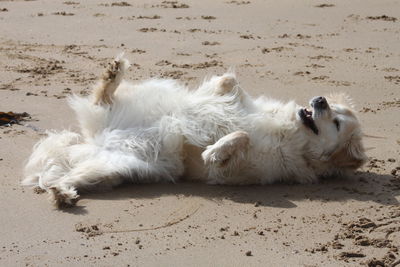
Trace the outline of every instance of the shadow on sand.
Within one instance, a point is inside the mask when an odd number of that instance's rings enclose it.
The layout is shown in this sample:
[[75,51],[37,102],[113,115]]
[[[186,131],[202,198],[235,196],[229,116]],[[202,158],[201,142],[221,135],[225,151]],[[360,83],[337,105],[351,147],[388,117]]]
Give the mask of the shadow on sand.
[[[400,204],[395,197],[400,196],[399,183],[395,184],[393,176],[366,172],[359,172],[351,178],[332,179],[321,180],[319,184],[303,185],[296,184],[292,185],[283,184],[244,186],[233,186],[211,185],[199,183],[180,182],[176,184],[125,184],[114,189],[108,192],[84,194],[82,197],[88,199],[114,200],[127,199],[133,200],[138,199],[150,199],[168,195],[194,196],[209,199],[214,201],[229,200],[239,203],[258,203],[262,206],[285,208],[293,208],[297,207],[294,201],[309,200],[315,200],[327,202],[352,200],[363,201],[371,201],[385,205],[395,205]],[[87,212],[84,206],[80,206],[78,201],[78,206],[64,211],[74,214],[82,214]]]

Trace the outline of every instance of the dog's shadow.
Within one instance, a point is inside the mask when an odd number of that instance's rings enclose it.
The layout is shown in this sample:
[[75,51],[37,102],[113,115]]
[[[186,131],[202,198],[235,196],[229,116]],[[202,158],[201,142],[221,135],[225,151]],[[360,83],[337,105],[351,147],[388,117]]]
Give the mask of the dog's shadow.
[[233,186],[211,185],[199,183],[180,182],[175,184],[125,184],[116,188],[110,192],[84,194],[82,198],[107,200],[128,199],[132,200],[139,199],[150,199],[166,195],[194,196],[216,201],[227,199],[239,203],[257,203],[257,205],[264,206],[286,208],[293,208],[297,206],[294,202],[304,200],[317,200],[326,202],[335,201],[357,200],[358,201],[371,201],[385,205],[396,205],[400,202],[395,198],[400,195],[400,180],[393,177],[393,176],[367,172],[360,172],[351,178],[332,178],[324,180],[317,184],[305,185],[297,185],[277,184],[261,186]]

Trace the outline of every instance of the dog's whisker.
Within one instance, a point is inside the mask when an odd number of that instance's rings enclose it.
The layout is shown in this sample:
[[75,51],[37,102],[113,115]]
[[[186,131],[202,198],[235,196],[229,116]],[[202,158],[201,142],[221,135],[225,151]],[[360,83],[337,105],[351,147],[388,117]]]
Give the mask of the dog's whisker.
[[370,135],[366,134],[363,134],[364,137],[368,138],[383,139],[387,139],[387,137],[379,136]]

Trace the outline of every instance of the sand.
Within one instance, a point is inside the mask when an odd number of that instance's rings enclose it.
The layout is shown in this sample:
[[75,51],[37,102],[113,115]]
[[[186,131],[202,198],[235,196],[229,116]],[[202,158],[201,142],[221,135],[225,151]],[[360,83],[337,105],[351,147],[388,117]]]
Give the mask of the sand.
[[[400,228],[400,115],[400,1],[389,0],[273,1],[250,0],[150,1],[139,0],[123,2],[102,0],[84,1],[40,0],[34,1],[0,1],[0,112],[28,112],[32,119],[7,127],[0,127],[0,266],[312,266],[387,266],[399,264]],[[76,207],[60,211],[50,205],[45,194],[21,187],[22,168],[34,145],[48,129],[77,129],[77,123],[66,102],[66,97],[72,93],[85,95],[110,60],[123,50],[133,64],[127,75],[132,81],[156,76],[174,78],[194,88],[208,74],[221,74],[230,67],[234,67],[241,85],[254,96],[262,94],[284,100],[294,99],[305,105],[312,96],[341,91],[354,97],[365,133],[379,138],[365,138],[370,160],[353,178],[328,180],[312,185],[282,185],[237,187],[201,185],[188,183],[126,186],[107,193],[84,195]]]

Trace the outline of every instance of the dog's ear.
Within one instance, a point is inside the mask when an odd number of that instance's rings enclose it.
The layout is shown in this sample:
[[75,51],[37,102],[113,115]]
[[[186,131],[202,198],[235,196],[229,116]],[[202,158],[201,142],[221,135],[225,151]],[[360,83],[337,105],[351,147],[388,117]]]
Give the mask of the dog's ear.
[[356,135],[352,135],[347,145],[347,150],[348,154],[352,160],[356,163],[357,167],[355,168],[361,167],[367,160],[367,156],[365,153],[365,149],[362,142],[362,137],[361,133]]
[[365,153],[365,149],[362,142],[362,134],[353,134],[350,139],[330,156],[330,160],[334,166],[341,168],[353,169],[354,170],[362,166],[366,162],[367,158]]
[[330,94],[327,98],[328,103],[331,104],[336,104],[345,106],[353,110],[355,110],[355,106],[354,102],[350,96],[345,93],[341,92],[339,93],[334,93]]

